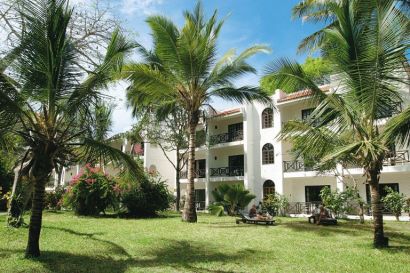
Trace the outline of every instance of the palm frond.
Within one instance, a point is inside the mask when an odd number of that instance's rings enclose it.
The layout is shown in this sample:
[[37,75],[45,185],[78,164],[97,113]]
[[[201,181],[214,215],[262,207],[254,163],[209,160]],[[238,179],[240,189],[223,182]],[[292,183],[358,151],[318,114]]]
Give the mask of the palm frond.
[[70,96],[67,103],[67,108],[69,112],[73,113],[77,111],[80,107],[85,109],[90,105],[94,104],[97,100],[103,97],[100,89],[106,88],[107,84],[117,79],[116,77],[123,66],[124,59],[130,54],[135,45],[127,40],[117,29],[112,35],[103,63],[96,67],[95,71],[89,74],[87,78],[80,84]]
[[410,146],[410,107],[407,107],[404,111],[397,115],[391,118],[387,123],[384,132],[382,132],[381,138],[385,140],[387,143],[392,144],[394,143],[408,147]]
[[258,87],[243,86],[241,87],[224,87],[213,90],[209,94],[210,97],[218,97],[228,101],[232,101],[240,103],[245,103],[253,101],[257,101],[264,104],[274,107],[272,104],[272,101],[267,93],[263,91]]
[[101,158],[105,162],[110,162],[118,167],[127,168],[130,173],[136,178],[140,178],[144,176],[144,172],[136,162],[135,160],[128,155],[117,149],[107,144],[89,138],[85,138],[79,147],[78,150],[79,159],[83,162],[91,162],[97,158]]
[[274,61],[265,69],[265,74],[271,79],[275,82],[275,86],[285,91],[292,92],[298,90],[307,89],[311,91],[313,95],[317,97],[320,100],[327,96],[322,91],[315,82],[314,78],[305,73],[301,65],[296,62],[290,60],[285,58]]

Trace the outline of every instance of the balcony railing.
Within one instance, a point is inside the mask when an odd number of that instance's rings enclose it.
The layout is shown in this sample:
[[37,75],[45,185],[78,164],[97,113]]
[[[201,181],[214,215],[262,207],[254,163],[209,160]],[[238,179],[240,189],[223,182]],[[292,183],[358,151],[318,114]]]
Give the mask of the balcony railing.
[[210,145],[214,145],[224,143],[225,143],[244,140],[243,139],[243,130],[239,130],[232,133],[227,133],[215,135],[210,137]]
[[[195,172],[195,178],[205,178],[206,176],[206,170],[204,169],[197,169]],[[180,178],[185,179],[188,177],[188,171],[181,171],[180,174]]]
[[198,211],[202,210],[205,210],[206,206],[206,202],[204,201],[196,201],[195,204],[196,210]]
[[[290,202],[289,205],[286,210],[286,213],[293,214],[313,214],[316,208],[320,208],[318,207],[323,203],[319,201],[317,202]],[[348,209],[347,214],[352,215],[359,215],[359,210],[360,212],[359,205],[357,204],[348,204],[347,207]],[[363,211],[365,215],[370,215],[372,214],[371,209],[371,205],[372,204],[368,203],[364,206],[364,211]],[[394,214],[392,212],[387,209],[383,207],[382,209],[382,213],[388,215]]]
[[244,176],[244,167],[221,167],[219,168],[211,168],[210,171],[210,176],[213,177],[229,177],[240,176]]
[[287,209],[287,213],[292,214],[312,214],[317,207],[322,203],[320,202],[290,202],[288,207]]
[[383,165],[386,166],[392,166],[399,165],[410,162],[409,151],[407,150],[398,150],[400,151],[395,151],[392,155],[388,157],[383,161]]
[[283,164],[284,172],[293,172],[308,171],[312,171],[314,167],[310,167],[306,166],[305,165],[303,161],[283,161]]
[[392,103],[391,106],[384,108],[386,109],[381,109],[381,112],[376,114],[377,119],[379,119],[388,118],[398,114],[401,112],[402,112],[402,103],[400,102],[394,102],[396,103]]

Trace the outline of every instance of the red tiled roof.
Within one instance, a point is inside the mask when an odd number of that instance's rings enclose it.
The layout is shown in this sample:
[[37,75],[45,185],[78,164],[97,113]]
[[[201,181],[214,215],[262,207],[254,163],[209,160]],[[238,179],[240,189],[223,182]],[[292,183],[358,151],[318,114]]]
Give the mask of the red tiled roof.
[[240,112],[240,108],[234,108],[236,109],[232,109],[216,113],[213,117],[225,116],[228,115]]
[[[308,89],[307,89],[288,94],[284,97],[279,99],[278,102],[283,102],[297,99],[307,97],[314,95],[313,94],[312,90]],[[329,91],[329,87],[324,87],[320,89],[325,92]]]

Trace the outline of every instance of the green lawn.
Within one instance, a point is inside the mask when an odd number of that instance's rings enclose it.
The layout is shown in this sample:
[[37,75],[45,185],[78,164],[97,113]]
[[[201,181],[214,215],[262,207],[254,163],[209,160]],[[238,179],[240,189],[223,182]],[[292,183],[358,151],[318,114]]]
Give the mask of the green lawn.
[[41,243],[42,255],[39,259],[27,260],[22,257],[27,237],[27,229],[10,229],[5,227],[4,216],[0,218],[0,272],[85,272],[89,273],[120,272],[292,272],[410,272],[410,224],[391,222],[386,224],[387,233],[390,238],[392,247],[385,250],[376,250],[371,247],[371,223],[363,225],[353,222],[343,222],[338,226],[323,227],[307,224],[305,219],[279,218],[277,226],[236,225],[233,218],[200,215],[198,224],[182,223],[178,215],[169,215],[165,218],[138,220],[132,220],[109,218],[93,218],[77,217],[70,213],[57,213],[47,212],[44,217]]

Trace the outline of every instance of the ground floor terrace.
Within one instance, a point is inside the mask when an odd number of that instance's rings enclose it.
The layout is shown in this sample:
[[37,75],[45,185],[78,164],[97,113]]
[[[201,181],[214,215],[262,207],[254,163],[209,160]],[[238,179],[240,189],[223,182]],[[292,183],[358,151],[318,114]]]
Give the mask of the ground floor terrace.
[[23,258],[28,232],[27,228],[15,229],[6,228],[4,215],[0,215],[0,272],[5,273],[27,272],[40,273],[84,273],[191,272],[208,273],[225,272],[256,272],[302,272],[307,273],[330,272],[362,272],[383,273],[410,272],[410,265],[408,261],[410,254],[410,224],[401,222],[386,222],[385,231],[390,240],[391,248],[378,250],[372,248],[372,223],[368,221],[362,225],[355,221],[347,221],[341,220],[337,226],[320,226],[308,224],[306,219],[277,217],[275,226],[236,225],[234,216],[216,217],[202,213],[198,213],[198,224],[189,224],[182,222],[180,214],[168,213],[159,218],[147,219],[123,219],[108,215],[104,217],[78,217],[69,212],[44,212],[41,239],[42,257],[28,260]]
[[[288,210],[288,214],[305,215],[309,215],[321,202],[320,191],[327,186],[333,191],[343,191],[350,187],[357,187],[361,197],[365,202],[370,204],[370,189],[362,170],[360,169],[351,169],[347,172],[345,171],[342,175],[333,173],[326,173],[320,174],[312,171],[288,174],[284,177],[282,181],[268,180],[262,180],[261,185],[253,185],[247,181],[245,177],[222,177],[210,179],[202,178],[195,179],[195,187],[196,205],[198,210],[205,210],[210,203],[214,202],[212,191],[222,184],[242,184],[246,189],[250,185],[254,186],[249,190],[258,197],[254,201],[257,205],[268,194],[277,192],[287,197],[290,204]],[[399,171],[386,168],[382,173],[380,177],[380,191],[382,197],[386,195],[386,187],[389,187],[403,194],[410,199],[410,170]],[[359,208],[352,205],[349,214],[354,215],[359,214]],[[186,192],[186,179],[181,185],[182,197]],[[364,213],[371,214],[369,208]],[[384,212],[388,215],[388,210]]]
[[[289,177],[284,179],[284,189],[283,194],[288,197],[290,204],[289,213],[296,214],[310,214],[321,202],[320,191],[327,186],[333,191],[343,191],[350,187],[357,187],[362,200],[369,204],[371,200],[370,195],[370,187],[366,182],[366,178],[363,174],[361,169],[353,169],[348,173],[344,172],[343,176],[329,173],[325,174],[319,174],[312,172],[310,174],[305,172],[304,175]],[[379,186],[381,197],[387,196],[386,187],[389,187],[398,192],[402,193],[408,198],[410,198],[410,171],[398,172],[392,172],[384,171],[380,176]],[[358,208],[353,206],[350,212],[353,215],[358,213]],[[364,211],[370,214],[369,210]]]

